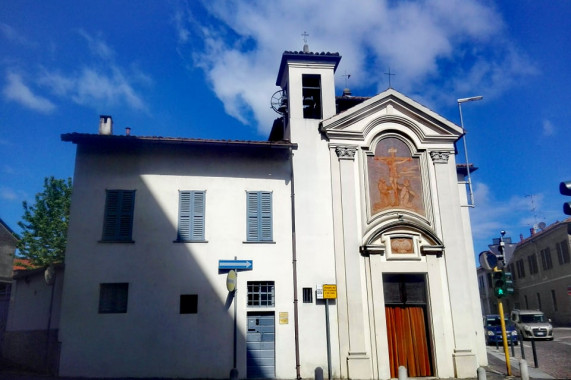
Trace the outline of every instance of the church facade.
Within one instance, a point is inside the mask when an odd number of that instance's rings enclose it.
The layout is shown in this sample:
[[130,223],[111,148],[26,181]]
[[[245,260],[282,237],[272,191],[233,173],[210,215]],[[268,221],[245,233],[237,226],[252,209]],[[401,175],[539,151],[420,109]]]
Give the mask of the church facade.
[[280,88],[275,105],[282,116],[276,120],[268,141],[226,141],[113,135],[111,117],[101,118],[100,134],[64,134],[62,140],[78,144],[59,337],[61,344],[60,372],[61,376],[227,378],[233,368],[239,378],[312,378],[319,369],[332,378],[385,379],[398,377],[398,366],[406,366],[409,377],[474,378],[478,367],[487,363],[466,194],[455,160],[455,144],[464,132],[458,126],[392,88],[370,98],[336,97],[334,75],[341,58],[337,53],[284,52],[276,81]]

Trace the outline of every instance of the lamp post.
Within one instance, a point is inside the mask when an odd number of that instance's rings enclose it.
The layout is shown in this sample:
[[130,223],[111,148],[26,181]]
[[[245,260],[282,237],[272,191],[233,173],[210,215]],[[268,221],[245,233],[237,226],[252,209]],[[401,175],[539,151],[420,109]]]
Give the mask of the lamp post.
[[470,202],[467,206],[473,207],[475,206],[474,201],[470,171],[468,157],[466,140],[466,136],[467,132],[464,127],[461,104],[464,103],[474,101],[478,101],[483,99],[483,96],[473,96],[475,97],[462,98],[457,100],[458,104],[461,124],[462,129],[464,133],[463,140],[464,149],[468,181]]

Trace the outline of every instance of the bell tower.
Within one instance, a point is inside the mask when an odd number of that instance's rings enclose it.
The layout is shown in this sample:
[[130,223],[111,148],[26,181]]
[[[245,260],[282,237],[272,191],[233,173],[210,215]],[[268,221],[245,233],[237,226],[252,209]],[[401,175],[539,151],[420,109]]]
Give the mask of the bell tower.
[[291,52],[287,51],[283,53],[276,84],[282,88],[282,92],[287,98],[287,107],[285,131],[285,138],[293,142],[300,143],[307,138],[302,131],[308,129],[313,131],[312,136],[319,136],[317,129],[320,121],[336,115],[335,94],[335,84],[334,73],[342,57],[337,53],[311,53],[305,44],[303,52]]

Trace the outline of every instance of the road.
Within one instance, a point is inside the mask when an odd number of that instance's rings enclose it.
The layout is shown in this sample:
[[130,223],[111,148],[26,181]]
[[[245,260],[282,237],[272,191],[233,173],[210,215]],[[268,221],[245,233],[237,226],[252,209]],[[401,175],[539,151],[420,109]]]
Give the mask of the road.
[[[529,369],[530,377],[537,379],[542,378],[571,379],[571,328],[554,328],[554,341],[536,341],[535,344],[537,360],[537,367],[535,366],[532,348],[532,342],[525,340],[523,345],[525,358]],[[522,356],[521,346],[514,346],[515,357],[512,357],[512,351],[511,346],[509,351],[510,359],[512,366],[512,374],[516,376],[520,376],[518,364]],[[502,347],[488,346],[488,356],[491,362],[498,359],[502,360],[504,366],[501,370],[506,371],[505,364],[505,356]]]

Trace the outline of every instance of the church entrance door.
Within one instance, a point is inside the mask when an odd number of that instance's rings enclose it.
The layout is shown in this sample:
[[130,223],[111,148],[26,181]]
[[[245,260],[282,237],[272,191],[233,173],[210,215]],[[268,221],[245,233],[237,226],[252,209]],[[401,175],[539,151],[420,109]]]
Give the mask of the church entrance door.
[[383,279],[389,355],[391,378],[398,378],[398,367],[403,366],[407,368],[408,377],[422,377],[433,376],[433,369],[431,348],[427,317],[427,307],[426,276],[422,274],[384,274]]

